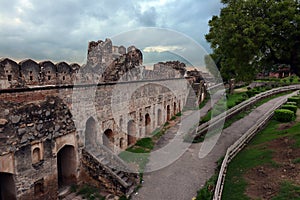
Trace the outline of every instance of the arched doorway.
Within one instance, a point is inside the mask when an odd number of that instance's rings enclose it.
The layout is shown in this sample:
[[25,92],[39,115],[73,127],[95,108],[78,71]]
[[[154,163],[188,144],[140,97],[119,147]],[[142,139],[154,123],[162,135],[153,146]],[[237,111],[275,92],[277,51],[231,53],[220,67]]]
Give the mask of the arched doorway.
[[169,121],[171,117],[170,105],[167,105],[167,121]]
[[127,129],[128,139],[127,137],[128,146],[129,146],[135,143],[136,141],[136,128],[134,120],[130,120],[127,125]]
[[97,136],[97,129],[96,122],[93,117],[91,117],[87,120],[85,128],[85,146],[91,145],[92,146],[96,146]]
[[58,179],[58,184],[59,188],[70,185],[76,182],[76,156],[75,149],[73,146],[69,145],[65,145],[62,149],[61,148],[57,154],[57,159]]
[[104,131],[103,136],[103,145],[109,148],[109,149],[113,150],[114,142],[114,134],[112,130],[110,129],[108,129]]
[[0,172],[0,200],[16,200],[16,190],[14,181],[13,174],[8,173],[4,173]]
[[161,109],[158,109],[157,114],[157,124],[159,127],[162,123],[162,114]]
[[147,113],[145,116],[145,135],[149,135],[151,132],[151,119],[149,114]]
[[175,101],[174,103],[173,110],[175,116],[177,112],[177,106]]

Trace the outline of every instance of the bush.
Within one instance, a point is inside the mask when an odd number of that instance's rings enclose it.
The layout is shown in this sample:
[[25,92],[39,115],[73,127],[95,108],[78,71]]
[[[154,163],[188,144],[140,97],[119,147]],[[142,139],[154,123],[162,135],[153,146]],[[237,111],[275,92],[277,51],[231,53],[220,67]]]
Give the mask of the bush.
[[297,111],[297,106],[293,105],[284,105],[280,107],[282,108],[280,109],[285,109],[290,110],[294,112],[295,115]]
[[297,106],[300,107],[300,97],[290,97],[289,99],[288,97],[288,102],[296,102]]
[[278,109],[274,111],[274,117],[277,121],[282,122],[289,122],[295,120],[295,115],[293,111],[285,109]]
[[295,102],[286,102],[286,105],[293,105],[297,106],[297,103]]
[[249,98],[253,96],[255,96],[256,92],[257,91],[250,90],[248,91],[246,91],[246,93]]

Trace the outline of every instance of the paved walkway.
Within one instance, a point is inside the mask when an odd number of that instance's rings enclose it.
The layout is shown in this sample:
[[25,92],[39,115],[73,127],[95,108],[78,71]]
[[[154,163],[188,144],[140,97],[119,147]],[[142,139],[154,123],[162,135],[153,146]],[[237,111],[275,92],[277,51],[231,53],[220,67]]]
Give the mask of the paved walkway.
[[[133,200],[190,200],[195,196],[198,189],[202,187],[205,183],[214,173],[216,166],[216,161],[225,154],[227,148],[231,145],[244,133],[251,127],[252,127],[259,118],[263,116],[264,113],[272,108],[275,102],[276,102],[280,99],[286,98],[286,96],[282,96],[274,99],[260,106],[254,110],[248,115],[232,124],[231,126],[223,130],[221,135],[217,143],[209,154],[205,157],[201,159],[199,157],[199,151],[203,143],[193,144],[184,152],[182,156],[170,165],[159,170],[144,174],[144,180],[143,187],[139,190],[137,194],[132,197]],[[155,148],[157,149],[164,145],[168,142],[168,138],[173,138],[174,130],[170,129],[162,139],[162,141]],[[202,110],[200,116],[206,113]],[[208,107],[204,107],[203,109],[208,109]]]

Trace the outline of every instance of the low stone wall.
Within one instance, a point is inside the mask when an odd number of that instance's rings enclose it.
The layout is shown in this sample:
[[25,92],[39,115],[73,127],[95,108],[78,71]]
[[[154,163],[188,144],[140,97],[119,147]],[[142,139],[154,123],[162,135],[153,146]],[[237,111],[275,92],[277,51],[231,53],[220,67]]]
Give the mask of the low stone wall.
[[[118,196],[127,195],[130,189],[130,188],[127,187],[121,184],[119,180],[103,165],[89,153],[87,151],[83,150],[82,151],[82,167],[83,171],[95,180],[100,188],[104,191],[118,195]],[[137,174],[131,174],[124,172],[122,173],[126,173],[127,176],[131,177],[131,181],[132,181],[136,184],[138,180],[138,178]]]

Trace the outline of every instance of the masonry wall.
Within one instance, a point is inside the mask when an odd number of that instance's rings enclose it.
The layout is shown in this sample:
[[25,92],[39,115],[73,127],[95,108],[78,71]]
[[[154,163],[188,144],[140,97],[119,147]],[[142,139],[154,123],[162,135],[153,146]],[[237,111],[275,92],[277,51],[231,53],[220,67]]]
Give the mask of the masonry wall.
[[[9,187],[14,188],[10,192],[15,193],[16,198],[25,200],[34,199],[55,199],[57,196],[59,181],[58,177],[63,177],[69,181],[76,181],[79,174],[75,168],[79,169],[80,164],[79,160],[81,156],[81,148],[77,145],[76,130],[69,108],[64,104],[62,100],[57,97],[46,97],[46,99],[32,102],[21,103],[2,101],[0,105],[2,111],[0,115],[0,173],[13,176],[13,184]],[[68,159],[67,154],[57,155],[68,147],[73,153],[70,162],[73,167],[59,163],[58,158]],[[72,171],[72,177],[66,178],[68,175],[63,172],[61,176],[58,173],[58,169],[62,166]],[[0,185],[5,186],[7,183],[0,181]]]

